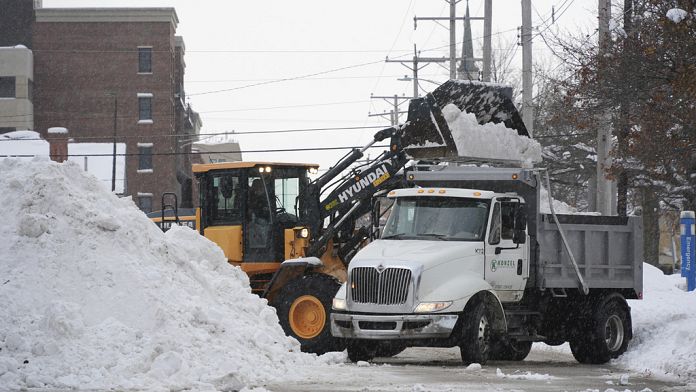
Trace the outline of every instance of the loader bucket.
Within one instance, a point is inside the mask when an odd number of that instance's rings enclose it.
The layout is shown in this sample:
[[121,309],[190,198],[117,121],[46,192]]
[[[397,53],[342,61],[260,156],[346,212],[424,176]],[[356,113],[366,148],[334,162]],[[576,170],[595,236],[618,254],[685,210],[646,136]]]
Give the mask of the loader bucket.
[[454,138],[440,110],[449,104],[455,104],[460,110],[475,114],[480,125],[490,122],[497,123],[503,123],[509,128],[514,129],[522,136],[529,136],[521,117],[511,99],[512,91],[510,87],[488,83],[466,81],[462,80],[449,80],[424,97],[415,99],[410,102],[407,121],[402,128],[402,143],[408,154],[417,159],[445,158],[458,156]]

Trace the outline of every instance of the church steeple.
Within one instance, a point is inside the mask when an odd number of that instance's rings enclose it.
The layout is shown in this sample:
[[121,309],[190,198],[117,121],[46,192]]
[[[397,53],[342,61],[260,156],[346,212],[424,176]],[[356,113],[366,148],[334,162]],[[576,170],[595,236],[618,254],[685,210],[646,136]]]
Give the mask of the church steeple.
[[479,80],[479,70],[475,63],[474,58],[473,43],[471,29],[469,7],[468,0],[467,0],[466,11],[466,16],[464,20],[464,34],[462,46],[462,59],[458,68],[458,78],[468,80]]

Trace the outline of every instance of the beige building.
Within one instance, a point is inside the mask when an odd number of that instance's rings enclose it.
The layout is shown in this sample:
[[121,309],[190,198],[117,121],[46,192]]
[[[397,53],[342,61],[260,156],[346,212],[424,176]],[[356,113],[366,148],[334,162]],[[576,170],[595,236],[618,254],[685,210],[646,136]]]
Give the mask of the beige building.
[[11,47],[0,47],[0,134],[20,130],[34,130],[33,87],[33,52],[22,45]]
[[227,162],[242,161],[242,155],[239,143],[231,137],[231,134],[221,134],[219,135],[201,137],[201,140],[194,143],[193,148],[194,152],[199,152],[201,163],[210,163]]

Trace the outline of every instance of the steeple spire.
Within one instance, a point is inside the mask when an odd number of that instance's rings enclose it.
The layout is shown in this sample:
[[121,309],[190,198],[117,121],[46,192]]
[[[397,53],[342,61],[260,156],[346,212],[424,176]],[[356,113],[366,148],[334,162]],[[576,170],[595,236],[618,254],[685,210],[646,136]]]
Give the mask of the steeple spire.
[[462,47],[462,58],[458,70],[458,79],[479,80],[479,70],[475,63],[474,58],[473,43],[471,29],[470,16],[468,0],[467,0],[466,11],[466,16],[464,20],[464,33]]

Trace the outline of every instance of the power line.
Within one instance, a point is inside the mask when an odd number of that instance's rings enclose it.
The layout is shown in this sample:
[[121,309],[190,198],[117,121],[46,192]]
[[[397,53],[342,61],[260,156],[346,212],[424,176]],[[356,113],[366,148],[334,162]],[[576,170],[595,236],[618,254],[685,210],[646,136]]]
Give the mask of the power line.
[[[288,152],[322,151],[359,149],[364,148],[364,146],[342,146],[340,147],[322,147],[300,148],[278,149],[248,150],[241,151],[241,150],[207,152],[175,152],[155,153],[149,154],[153,156],[165,156],[188,155],[207,155],[220,154],[243,153],[265,153]],[[111,157],[115,155],[108,153],[106,154],[68,154],[67,157]],[[24,154],[19,154],[15,155],[0,155],[0,157],[31,158],[38,156],[44,156],[46,155]],[[140,153],[118,153],[114,156],[140,156]],[[391,147],[388,145],[374,145],[367,148],[386,148]]]
[[[376,129],[386,128],[382,125],[376,125],[372,126],[331,127],[303,128],[286,129],[272,130],[242,131],[223,131],[212,133],[186,134],[161,134],[139,135],[125,135],[117,136],[117,139],[145,139],[143,140],[158,138],[169,137],[192,138],[202,136],[230,136],[256,134],[280,134],[285,133],[308,132],[336,131],[349,130]],[[113,136],[78,136],[70,135],[69,138],[85,140],[113,139]],[[42,141],[47,139],[35,138],[26,138],[18,139],[0,138],[0,142],[19,141]]]

